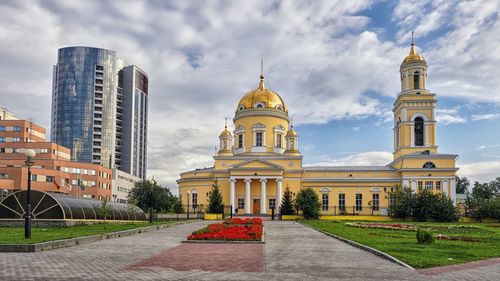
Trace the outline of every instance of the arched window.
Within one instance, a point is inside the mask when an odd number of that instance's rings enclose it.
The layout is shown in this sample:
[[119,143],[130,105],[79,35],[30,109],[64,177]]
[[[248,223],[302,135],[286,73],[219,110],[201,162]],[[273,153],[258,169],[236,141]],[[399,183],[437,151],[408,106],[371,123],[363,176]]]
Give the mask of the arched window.
[[400,146],[400,120],[399,117],[396,125],[396,148],[397,150]]
[[275,108],[279,110],[283,111],[283,107],[280,105],[276,105],[276,107]]
[[414,130],[415,142],[415,146],[424,146],[424,121],[422,117],[416,117],[414,120]]
[[254,106],[257,108],[264,108],[264,104],[262,103],[258,103]]
[[432,162],[426,162],[423,166],[423,168],[429,169],[433,169],[436,168],[435,164]]
[[414,88],[415,89],[420,89],[420,85],[419,83],[420,77],[420,73],[419,71],[415,71],[413,74]]
[[244,106],[242,105],[240,105],[238,109],[238,111],[240,111],[244,109]]

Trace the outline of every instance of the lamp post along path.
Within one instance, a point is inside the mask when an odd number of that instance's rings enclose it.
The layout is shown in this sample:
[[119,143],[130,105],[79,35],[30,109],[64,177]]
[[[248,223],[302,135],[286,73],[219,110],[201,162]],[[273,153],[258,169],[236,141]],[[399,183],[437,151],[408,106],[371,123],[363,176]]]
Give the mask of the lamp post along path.
[[191,192],[187,191],[187,197],[186,195],[187,199],[187,218],[189,221],[189,207],[190,193]]
[[26,208],[25,219],[25,238],[30,240],[31,236],[31,202],[30,198],[31,186],[31,168],[34,164],[34,160],[32,159],[36,156],[36,152],[32,149],[28,149],[25,151],[25,155],[27,158],[26,162],[25,160],[26,165],[28,168],[28,173],[27,194]]

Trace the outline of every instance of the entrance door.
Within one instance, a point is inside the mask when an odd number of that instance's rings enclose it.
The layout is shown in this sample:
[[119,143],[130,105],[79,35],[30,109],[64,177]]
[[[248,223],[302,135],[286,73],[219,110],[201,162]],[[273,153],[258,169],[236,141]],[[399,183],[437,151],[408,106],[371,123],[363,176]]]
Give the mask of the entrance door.
[[253,199],[253,214],[260,214],[260,199]]

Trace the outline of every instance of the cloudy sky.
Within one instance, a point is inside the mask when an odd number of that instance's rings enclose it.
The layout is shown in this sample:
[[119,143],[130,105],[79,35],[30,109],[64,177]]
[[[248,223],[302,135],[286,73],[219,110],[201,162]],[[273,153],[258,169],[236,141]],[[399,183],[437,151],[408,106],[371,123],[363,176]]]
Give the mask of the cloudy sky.
[[438,141],[440,153],[459,153],[460,174],[475,180],[486,181],[500,175],[500,5],[498,1],[268,1],[11,1],[0,3],[0,106],[49,128],[50,120],[52,65],[56,63],[58,47],[85,45],[115,50],[130,64],[136,64],[147,72],[150,78],[150,112],[148,174],[173,189],[180,172],[212,165],[212,156],[226,117],[232,118],[241,95],[257,86],[261,59],[264,60],[267,86],[276,91],[284,98],[301,137],[300,144],[305,164],[344,165],[384,165],[392,160],[392,121],[391,108],[399,89],[399,65],[408,52],[410,32],[414,28],[418,50],[428,61],[428,88],[438,95]]

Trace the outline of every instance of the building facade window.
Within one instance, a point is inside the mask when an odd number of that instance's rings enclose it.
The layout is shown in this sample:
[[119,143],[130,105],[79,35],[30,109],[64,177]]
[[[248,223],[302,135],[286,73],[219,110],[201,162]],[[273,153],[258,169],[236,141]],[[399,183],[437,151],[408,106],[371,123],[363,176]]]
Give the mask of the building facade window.
[[339,211],[341,212],[345,212],[345,194],[339,194],[338,197]]
[[419,71],[415,71],[413,75],[414,85],[414,89],[420,89],[420,82],[419,84],[420,77],[420,73]]
[[282,134],[278,133],[277,135],[276,133],[276,147],[281,148],[282,146]]
[[425,185],[426,190],[432,190],[433,188],[433,182],[431,181],[427,181],[426,180]]
[[441,190],[441,181],[437,181],[436,184],[436,190],[439,191]]
[[322,210],[324,211],[328,211],[329,201],[329,194],[325,193],[323,193],[322,196]]
[[37,181],[37,175],[36,174],[32,174],[31,177],[31,181]]
[[13,129],[13,131],[18,132],[22,131],[21,130],[20,126],[14,126]]
[[238,209],[244,209],[245,205],[244,198],[238,198]]
[[415,142],[415,146],[424,146],[424,121],[422,117],[416,117],[414,121],[414,130]]
[[275,202],[276,204],[276,199],[274,198],[269,198],[269,202],[268,206],[269,204],[269,209],[275,209],[276,207]]
[[433,169],[436,168],[435,164],[432,162],[426,162],[423,166],[423,168],[429,169]]
[[191,196],[191,201],[193,208],[197,208],[196,207],[198,204],[198,200],[197,200],[198,198],[197,193],[192,193]]
[[355,203],[356,201],[356,205],[355,207],[356,211],[362,211],[362,194],[356,194],[356,198]]
[[5,137],[0,137],[0,142],[5,142]]
[[423,182],[422,181],[418,181],[417,186],[418,184],[418,189],[420,192],[423,188]]
[[394,206],[396,202],[396,195],[394,194],[390,194],[389,199],[389,201],[390,207]]
[[6,131],[6,130],[5,126],[0,126],[0,131]]
[[46,176],[46,182],[54,182],[54,176]]
[[243,134],[238,134],[238,148],[243,148]]
[[379,209],[379,194],[373,194],[372,197],[372,210],[374,211],[378,211]]
[[257,132],[256,135],[256,146],[263,146],[263,133],[261,132]]
[[20,138],[18,137],[13,137],[12,140],[12,142],[20,142]]

